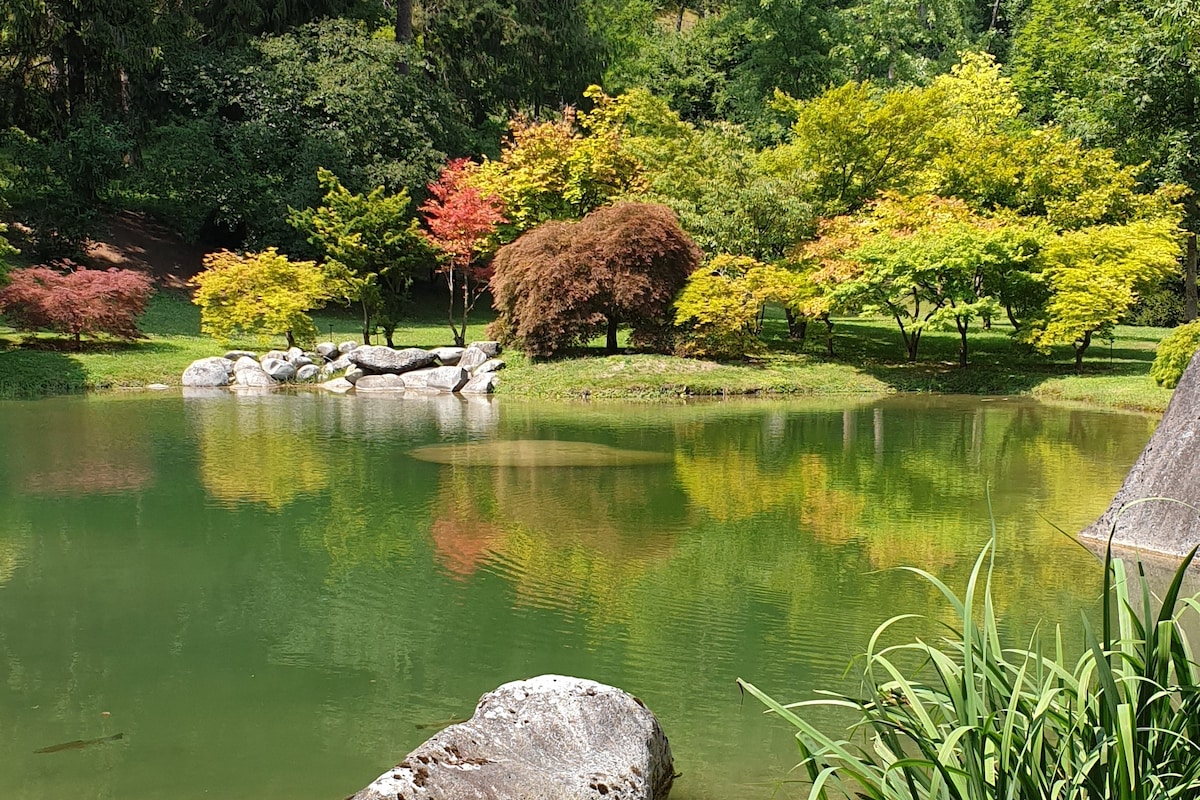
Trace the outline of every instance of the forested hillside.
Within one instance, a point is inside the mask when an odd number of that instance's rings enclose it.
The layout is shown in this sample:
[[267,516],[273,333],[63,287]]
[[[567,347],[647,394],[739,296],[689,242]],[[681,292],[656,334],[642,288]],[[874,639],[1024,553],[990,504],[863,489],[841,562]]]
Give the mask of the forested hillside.
[[[724,253],[797,268],[803,252],[819,256],[810,278],[837,272],[827,231],[855,220],[858,264],[919,257],[885,252],[896,223],[897,204],[928,196],[961,203],[924,224],[944,239],[949,223],[959,237],[1004,226],[1010,237],[1033,236],[1035,250],[1089,250],[1107,228],[1179,218],[1186,230],[1198,229],[1200,1],[1124,0],[1100,4],[1073,0],[697,0],[679,3],[644,0],[185,0],[11,0],[0,8],[0,207],[8,238],[28,264],[73,256],[104,216],[119,210],[144,211],[206,250],[276,248],[300,259],[330,257],[312,228],[296,221],[320,206],[333,184],[346,193],[404,197],[411,218],[450,159],[468,158],[471,183],[505,201],[495,246],[549,219],[577,219],[599,206],[627,198],[668,204],[709,258]],[[826,308],[871,305],[872,286],[840,284],[852,297],[824,291]],[[991,292],[1019,328],[1021,304],[1044,306],[1044,298],[1001,297]],[[1183,279],[1167,275],[1166,307],[1183,295]],[[1010,265],[1023,244],[1007,240]],[[964,320],[993,314],[980,306]]]

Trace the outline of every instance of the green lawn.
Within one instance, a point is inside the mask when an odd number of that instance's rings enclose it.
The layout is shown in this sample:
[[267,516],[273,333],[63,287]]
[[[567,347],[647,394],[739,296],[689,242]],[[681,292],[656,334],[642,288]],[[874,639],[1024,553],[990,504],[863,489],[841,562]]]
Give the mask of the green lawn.
[[[1148,375],[1155,348],[1166,329],[1118,327],[1113,343],[1097,341],[1086,356],[1083,376],[1075,376],[1069,347],[1044,358],[1012,343],[1007,328],[972,332],[969,367],[957,366],[958,336],[951,332],[926,332],[917,364],[906,364],[899,334],[890,319],[836,319],[833,359],[824,355],[823,326],[813,325],[806,345],[788,340],[782,316],[770,314],[764,327],[770,355],[749,362],[723,363],[645,354],[605,355],[595,346],[559,360],[532,363],[518,353],[505,354],[510,366],[501,380],[501,393],[556,398],[665,398],[694,395],[774,394],[801,395],[919,391],[1030,396],[1120,408],[1162,411],[1172,393],[1155,385]],[[224,353],[225,346],[199,334],[199,309],[177,294],[156,294],[141,324],[149,338],[135,343],[91,342],[79,353],[51,346],[44,335],[29,344],[22,335],[0,326],[0,397],[24,397],[161,383],[177,385],[182,372],[193,359]],[[441,297],[421,298],[423,312],[395,333],[396,346],[431,347],[450,343],[451,335],[440,309]],[[313,315],[322,339],[341,341],[360,338],[355,316],[335,309]],[[491,314],[485,311],[474,316],[468,339],[482,339]],[[281,339],[235,341],[232,346],[260,350],[284,344]]]

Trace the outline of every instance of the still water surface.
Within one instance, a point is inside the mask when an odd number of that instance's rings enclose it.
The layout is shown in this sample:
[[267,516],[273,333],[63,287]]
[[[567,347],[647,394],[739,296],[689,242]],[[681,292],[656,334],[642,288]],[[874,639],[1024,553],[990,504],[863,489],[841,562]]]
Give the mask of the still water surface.
[[[902,610],[947,618],[932,589],[893,567],[918,564],[959,587],[989,532],[988,485],[999,543],[998,604],[1006,632],[1024,640],[1040,620],[1077,630],[1080,610],[1095,606],[1100,572],[1093,557],[1051,527],[1074,532],[1101,512],[1153,430],[1155,418],[996,399],[921,397],[655,406],[526,404],[508,400],[396,400],[307,394],[241,398],[221,393],[211,397],[102,396],[0,404],[0,798],[339,798],[371,780],[432,732],[431,723],[469,714],[479,694],[509,680],[555,671],[612,683],[639,695],[661,717],[683,774],[672,797],[735,800],[795,795],[776,783],[796,759],[790,732],[738,695],[739,675],[783,699],[801,699],[817,688],[853,688],[845,670],[877,624]],[[38,748],[117,734],[121,740],[46,754]]]

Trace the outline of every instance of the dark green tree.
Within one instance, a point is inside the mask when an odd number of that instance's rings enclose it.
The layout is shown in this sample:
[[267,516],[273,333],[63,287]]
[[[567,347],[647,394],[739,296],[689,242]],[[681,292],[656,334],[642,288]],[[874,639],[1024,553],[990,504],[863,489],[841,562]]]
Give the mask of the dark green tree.
[[320,166],[335,172],[352,192],[383,185],[388,193],[419,192],[438,171],[448,151],[464,150],[468,138],[455,101],[420,68],[406,75],[398,68],[407,50],[389,37],[374,36],[367,26],[343,19],[303,26],[289,34],[256,39],[244,50],[192,47],[173,54],[166,63],[157,99],[173,112],[157,123],[142,145],[142,165],[129,192],[188,236],[222,246],[275,245],[293,252],[306,245],[286,223],[288,208],[315,207],[323,192],[314,179]]
[[437,256],[420,230],[407,191],[389,194],[380,186],[365,194],[355,194],[346,189],[331,171],[320,169],[317,181],[325,193],[320,207],[291,211],[288,221],[322,253],[325,269],[342,289],[345,301],[359,303],[362,313],[362,332],[364,344],[368,344],[376,322],[383,328],[388,346],[393,346],[393,336],[407,299],[414,272],[433,263]]
[[473,124],[483,126],[493,114],[505,117],[516,111],[528,110],[537,116],[544,109],[557,109],[574,101],[588,85],[599,81],[602,67],[603,40],[588,25],[588,16],[581,0],[429,0],[424,5],[422,40],[429,65],[448,91],[463,103]]

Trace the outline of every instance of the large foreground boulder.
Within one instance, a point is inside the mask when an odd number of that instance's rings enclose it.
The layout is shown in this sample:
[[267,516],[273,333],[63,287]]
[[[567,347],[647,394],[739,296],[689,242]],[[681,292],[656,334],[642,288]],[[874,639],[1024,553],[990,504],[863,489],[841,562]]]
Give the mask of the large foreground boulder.
[[368,372],[400,374],[433,365],[437,359],[433,353],[417,348],[409,348],[397,350],[384,346],[362,346],[348,353],[348,359]]
[[1158,427],[1126,478],[1107,511],[1080,535],[1086,538],[1106,541],[1115,523],[1114,544],[1178,556],[1186,555],[1200,540],[1200,486],[1200,353],[1196,353],[1180,380]]
[[660,800],[668,796],[673,779],[673,764],[668,742],[653,714],[637,699],[614,687],[582,679],[545,674],[529,680],[508,683],[482,697],[471,720],[443,730],[413,751],[401,763],[355,795],[351,800]]
[[234,362],[226,358],[218,357],[210,357],[193,361],[185,370],[181,378],[181,384],[185,387],[205,387],[209,388],[226,386],[231,382]]

